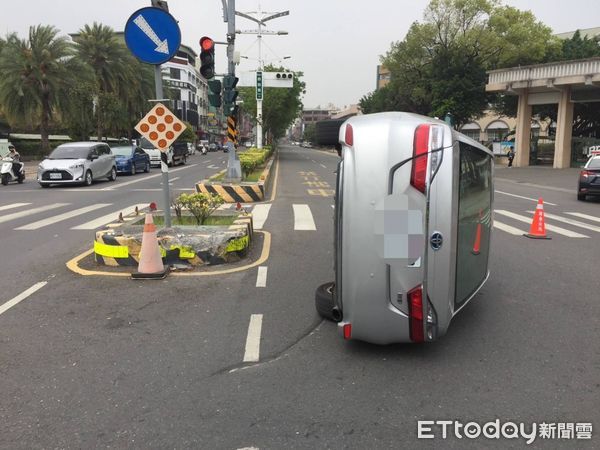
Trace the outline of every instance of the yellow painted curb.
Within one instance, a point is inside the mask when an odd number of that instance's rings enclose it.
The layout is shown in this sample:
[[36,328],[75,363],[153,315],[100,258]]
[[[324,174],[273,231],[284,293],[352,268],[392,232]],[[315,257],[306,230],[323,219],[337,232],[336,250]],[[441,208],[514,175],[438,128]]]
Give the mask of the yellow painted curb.
[[[256,233],[260,233],[264,235],[263,247],[260,256],[258,260],[248,265],[234,268],[208,272],[171,272],[170,276],[194,277],[195,276],[214,276],[238,272],[247,270],[262,264],[268,260],[270,254],[271,238],[271,234],[266,231],[255,230]],[[66,265],[68,269],[77,274],[84,276],[104,276],[115,277],[130,278],[131,274],[122,272],[118,273],[98,271],[94,271],[81,268],[78,264],[82,259],[92,254],[94,250],[90,249],[67,262]]]

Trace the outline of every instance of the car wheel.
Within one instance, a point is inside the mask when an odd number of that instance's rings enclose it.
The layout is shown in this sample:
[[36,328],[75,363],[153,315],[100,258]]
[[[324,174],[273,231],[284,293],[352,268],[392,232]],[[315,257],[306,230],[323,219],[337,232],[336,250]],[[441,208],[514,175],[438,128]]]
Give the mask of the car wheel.
[[578,193],[577,196],[577,200],[581,201],[585,201],[586,199],[586,194],[582,194]]
[[6,173],[2,175],[1,181],[2,185],[8,185],[9,181],[9,175],[10,174]]
[[115,169],[114,165],[111,170],[109,177],[108,175],[108,180],[111,181],[115,181],[117,177],[116,167]]
[[148,173],[150,170],[150,164],[147,162],[146,162],[144,170],[145,173]]
[[93,177],[91,171],[88,170],[85,175],[84,184],[87,186],[91,186],[93,182]]
[[132,163],[130,174],[133,175],[137,174],[136,173],[136,168],[134,163]]
[[339,322],[341,319],[341,314],[339,310],[334,307],[333,292],[334,286],[334,282],[329,282],[319,286],[315,293],[315,306],[317,311],[320,316],[328,320]]

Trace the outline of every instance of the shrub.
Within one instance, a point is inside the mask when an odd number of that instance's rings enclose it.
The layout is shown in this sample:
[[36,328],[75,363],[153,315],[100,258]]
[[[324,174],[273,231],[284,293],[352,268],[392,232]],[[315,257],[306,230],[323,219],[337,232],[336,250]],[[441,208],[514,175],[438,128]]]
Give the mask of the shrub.
[[198,225],[203,225],[207,218],[211,216],[224,201],[221,196],[214,194],[197,193],[193,194],[187,194],[183,193],[177,199],[177,201],[190,211],[196,219]]

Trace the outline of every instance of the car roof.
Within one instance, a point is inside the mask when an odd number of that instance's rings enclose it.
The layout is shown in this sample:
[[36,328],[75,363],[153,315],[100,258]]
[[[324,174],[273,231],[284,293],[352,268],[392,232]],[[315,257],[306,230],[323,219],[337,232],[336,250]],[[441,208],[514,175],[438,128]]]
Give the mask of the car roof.
[[103,142],[90,141],[86,141],[84,142],[73,142],[63,143],[57,147],[61,147],[65,146],[71,147],[90,148],[97,145],[102,144],[108,145],[107,144]]

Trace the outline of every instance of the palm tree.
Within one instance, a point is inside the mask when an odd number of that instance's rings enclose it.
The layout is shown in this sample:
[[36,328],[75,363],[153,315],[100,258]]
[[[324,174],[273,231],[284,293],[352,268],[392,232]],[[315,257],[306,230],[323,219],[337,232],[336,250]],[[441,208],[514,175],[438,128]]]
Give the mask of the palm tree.
[[123,43],[119,41],[112,28],[94,22],[91,26],[86,24],[74,38],[76,52],[79,59],[91,68],[95,81],[96,115],[98,140],[102,139],[104,127],[102,122],[109,121],[106,109],[111,107],[108,104],[132,76],[131,56]]
[[72,69],[72,49],[66,37],[58,36],[58,30],[51,26],[30,26],[28,39],[20,39],[14,34],[9,35],[2,43],[2,50],[0,54],[0,102],[6,115],[11,119],[17,121],[32,119],[35,124],[39,121],[42,151],[46,152],[50,149],[48,139],[50,122],[53,113],[60,108],[61,94],[69,85],[75,73]]

